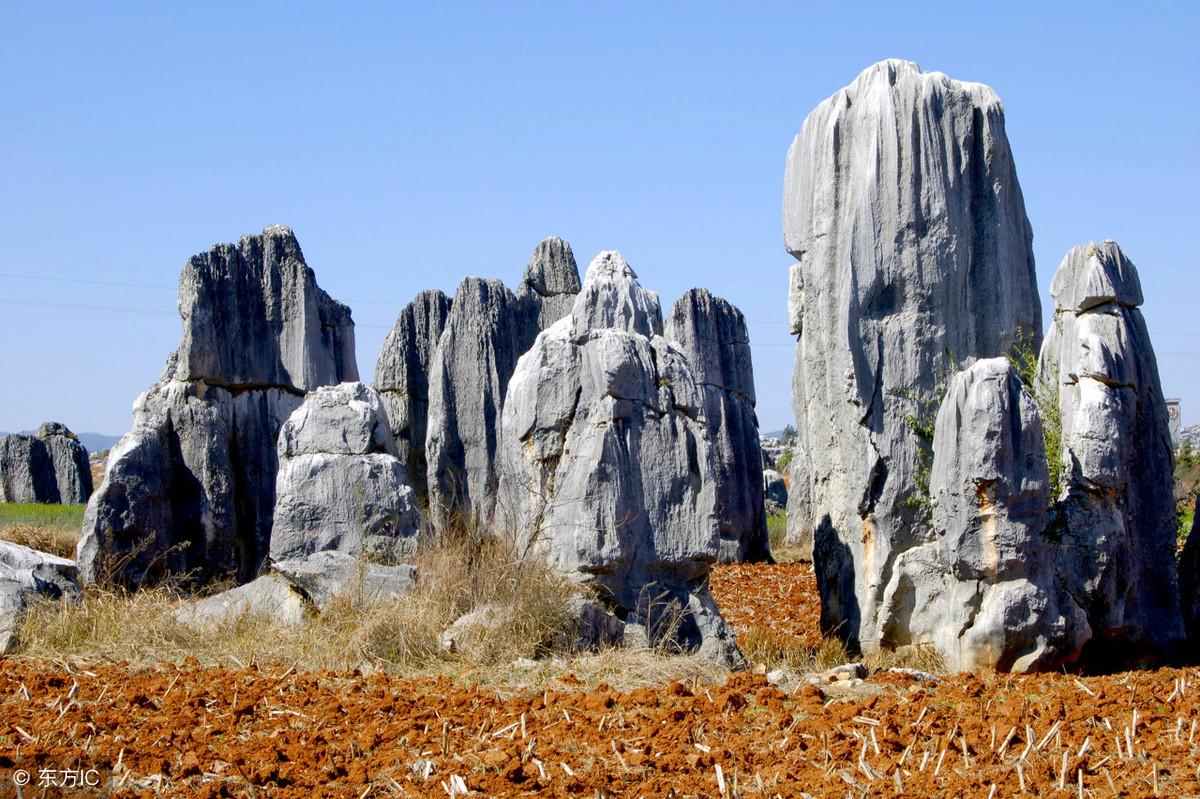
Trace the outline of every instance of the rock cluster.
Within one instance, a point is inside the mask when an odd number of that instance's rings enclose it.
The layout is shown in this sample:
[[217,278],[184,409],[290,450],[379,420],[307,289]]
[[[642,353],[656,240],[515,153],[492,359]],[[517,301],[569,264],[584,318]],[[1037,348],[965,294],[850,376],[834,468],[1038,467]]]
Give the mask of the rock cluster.
[[1024,331],[1036,336],[1041,324],[1030,229],[1006,136],[1000,99],[985,85],[957,82],[940,73],[924,73],[913,63],[891,60],[872,66],[810,114],[788,153],[783,204],[785,246],[797,261],[790,270],[789,317],[798,341],[792,400],[799,428],[789,523],[812,528],[824,626],[869,650],[879,647],[889,623],[881,603],[900,554],[922,543],[927,526],[917,501],[923,451],[926,446],[906,421],[925,403],[935,408],[940,397],[937,374],[948,371],[946,352],[957,360],[1001,356]]
[[883,598],[881,617],[887,620],[882,641],[895,649],[922,643],[932,644],[950,671],[1025,671],[1050,669],[1077,658],[1085,621],[1072,605],[1061,611],[1054,564],[1056,546],[1045,537],[1050,488],[1041,420],[1034,400],[1006,358],[983,359],[953,377],[936,419],[930,487],[932,506],[932,539],[899,554]]
[[1115,242],[1108,241],[1074,247],[1062,262],[1051,285],[1056,315],[1041,352],[1039,371],[1057,390],[1061,417],[1064,482],[1055,511],[1054,534],[1061,537],[1057,578],[1086,619],[1089,660],[1107,662],[1169,654],[1181,645],[1183,634],[1174,554],[1176,521],[1172,488],[1174,464],[1165,403],[1147,326],[1139,308],[1143,299],[1137,271]]
[[704,414],[710,435],[721,543],[719,558],[721,562],[754,562],[770,560],[764,504],[764,485],[753,376],[749,336],[743,314],[730,303],[702,289],[692,289],[679,298],[666,321],[664,335],[680,347],[704,396]]
[[65,425],[46,421],[33,436],[16,434],[0,436],[0,502],[81,504],[88,501],[93,489],[88,452]]
[[133,429],[111,450],[106,478],[89,503],[77,556],[83,581],[110,580],[130,585],[152,582],[168,574],[188,575],[199,581],[232,573],[245,582],[256,574],[268,551],[275,503],[276,439],[281,425],[301,403],[305,393],[322,385],[357,380],[351,311],[320,290],[291,230],[279,225],[191,258],[181,274],[179,305],[185,331],[179,348],[170,356],[163,378],[135,401]]
[[548,237],[536,247],[515,294],[499,281],[468,277],[460,285],[452,302],[439,291],[423,291],[399,316],[381,352],[376,371],[375,387],[380,391],[419,500],[427,503],[433,522],[443,526],[454,520],[477,523],[489,520],[499,478],[497,451],[500,413],[509,380],[521,354],[529,349],[538,333],[568,313],[581,284],[571,246],[557,237]]
[[658,296],[640,286],[633,271],[617,252],[602,252],[590,265],[570,314],[543,332],[517,365],[504,402],[501,460],[504,464],[497,513],[500,527],[514,537],[519,551],[535,553],[560,570],[593,587],[624,621],[626,638],[640,630],[653,642],[670,635],[680,645],[727,664],[740,664],[740,654],[707,589],[707,577],[720,545],[713,446],[706,417],[706,398],[685,353],[665,338]]
[[279,471],[269,556],[276,561],[303,558],[319,551],[332,550],[357,556],[364,554],[377,561],[398,561],[415,555],[420,520],[380,395],[370,387],[357,382],[319,388],[310,394],[282,426],[278,440]]

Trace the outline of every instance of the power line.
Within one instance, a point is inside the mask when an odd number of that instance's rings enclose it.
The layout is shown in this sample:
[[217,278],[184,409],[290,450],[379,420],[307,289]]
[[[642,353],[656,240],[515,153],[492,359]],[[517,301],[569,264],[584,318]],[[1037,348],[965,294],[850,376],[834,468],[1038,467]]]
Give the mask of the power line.
[[147,288],[152,289],[173,290],[177,287],[165,285],[130,282],[111,281],[91,279],[35,275],[5,272],[0,272],[0,277],[68,283],[122,287]]
[[0,298],[0,304],[61,309],[94,311],[101,312],[112,312],[153,315],[176,316],[176,311],[157,310],[153,309],[66,303],[61,303],[33,300],[22,300],[7,298]]

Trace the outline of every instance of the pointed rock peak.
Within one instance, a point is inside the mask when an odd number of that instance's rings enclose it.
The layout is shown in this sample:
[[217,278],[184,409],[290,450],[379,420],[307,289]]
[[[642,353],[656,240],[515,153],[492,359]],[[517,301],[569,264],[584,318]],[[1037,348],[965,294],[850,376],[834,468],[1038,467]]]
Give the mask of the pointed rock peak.
[[572,312],[572,336],[577,340],[584,338],[593,330],[613,328],[647,336],[661,335],[663,328],[661,308],[657,294],[642,287],[638,282],[636,274],[618,251],[602,251],[589,265],[581,292],[577,295]]
[[603,281],[612,282],[623,280],[637,281],[638,276],[625,260],[619,251],[613,250],[609,250],[600,252],[589,264],[584,281],[585,286]]
[[49,421],[42,424],[38,429],[36,433],[36,438],[45,440],[54,436],[61,436],[72,439],[77,438],[66,426],[57,422]]
[[497,304],[505,305],[515,299],[512,293],[499,279],[488,279],[476,277],[466,277],[460,284],[451,303],[450,317],[459,317],[476,309]]
[[1110,240],[1099,243],[1090,243],[1073,248],[1062,261],[1052,283],[1051,293],[1058,311],[1084,312],[1099,305],[1114,303],[1129,307],[1139,307],[1144,301],[1136,267],[1125,255],[1117,243]]
[[262,234],[265,237],[284,237],[294,239],[295,235],[293,231],[290,227],[285,225],[276,224],[274,225],[269,225],[263,229]]
[[734,305],[702,288],[694,288],[683,294],[673,306],[665,322],[665,336],[678,344],[687,356],[697,381],[740,394],[753,406],[755,400],[752,363],[749,345],[749,336],[743,314]]
[[544,297],[578,293],[581,287],[577,263],[570,245],[558,237],[552,236],[545,239],[537,245],[526,268],[518,294],[531,292]]
[[999,98],[991,88],[984,84],[956,80],[939,71],[924,72],[916,62],[899,59],[888,59],[874,64],[862,71],[845,91],[852,95],[886,88],[895,92],[919,95],[935,90],[965,91],[976,99],[988,103],[994,102],[999,104]]

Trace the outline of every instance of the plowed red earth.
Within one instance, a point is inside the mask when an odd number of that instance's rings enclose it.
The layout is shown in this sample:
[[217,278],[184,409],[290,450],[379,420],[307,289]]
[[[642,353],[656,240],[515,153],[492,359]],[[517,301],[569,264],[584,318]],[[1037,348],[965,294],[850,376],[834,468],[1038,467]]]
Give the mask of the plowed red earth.
[[[255,797],[514,796],[728,797],[991,796],[1200,796],[1200,670],[1166,670],[1109,676],[955,677],[927,686],[896,674],[876,675],[857,688],[827,695],[812,685],[786,695],[755,674],[734,675],[722,686],[673,684],[625,693],[570,686],[511,697],[456,685],[449,680],[288,671],[205,669],[189,664],[137,671],[121,666],[66,667],[61,664],[6,661],[0,668],[0,795],[17,795],[11,777],[24,769],[32,778],[23,795]],[[39,787],[39,774],[79,768],[96,768],[104,786],[88,792]],[[752,599],[754,610],[725,608],[732,618],[760,613],[774,599]]]
[[812,564],[807,563],[782,564],[741,564],[719,565],[714,569],[710,582],[711,589],[725,618],[736,631],[745,631],[757,626],[799,638],[805,646],[816,647],[822,642],[819,629],[820,605]]

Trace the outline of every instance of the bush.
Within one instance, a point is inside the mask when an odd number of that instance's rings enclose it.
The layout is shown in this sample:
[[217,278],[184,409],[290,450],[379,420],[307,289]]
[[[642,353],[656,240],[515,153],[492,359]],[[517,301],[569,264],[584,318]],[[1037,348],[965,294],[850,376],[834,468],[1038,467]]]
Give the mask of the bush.
[[1057,370],[1044,374],[1040,373],[1039,354],[1034,347],[1036,339],[1032,332],[1021,330],[1007,356],[1019,378],[1034,400],[1041,418],[1052,502],[1060,495],[1067,472],[1063,458],[1062,419],[1059,392],[1059,377]]

